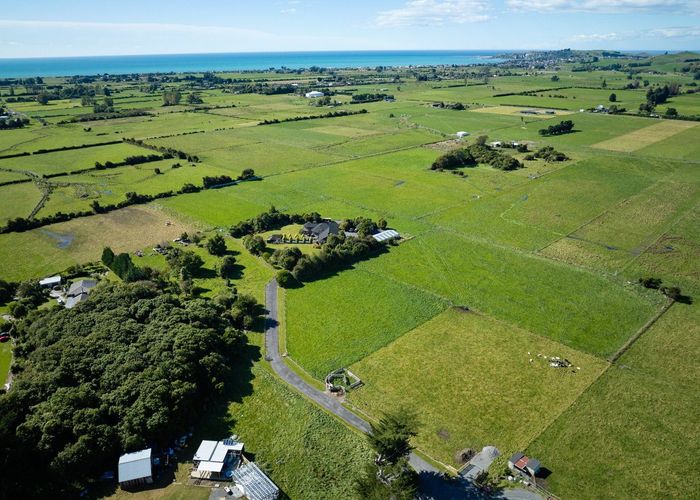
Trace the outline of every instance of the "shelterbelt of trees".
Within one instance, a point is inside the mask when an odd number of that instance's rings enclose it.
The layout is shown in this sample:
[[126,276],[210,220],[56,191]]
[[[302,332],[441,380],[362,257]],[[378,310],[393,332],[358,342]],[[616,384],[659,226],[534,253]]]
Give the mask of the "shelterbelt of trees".
[[35,311],[17,325],[13,388],[0,397],[0,498],[34,498],[49,494],[61,498],[73,498],[104,471],[114,470],[120,454],[151,446],[165,446],[192,426],[229,384],[235,384],[230,371],[245,344],[244,336],[234,328],[230,311],[218,303],[201,299],[184,299],[163,291],[150,281],[127,284],[102,284],[93,291],[89,300],[72,309],[58,308]]

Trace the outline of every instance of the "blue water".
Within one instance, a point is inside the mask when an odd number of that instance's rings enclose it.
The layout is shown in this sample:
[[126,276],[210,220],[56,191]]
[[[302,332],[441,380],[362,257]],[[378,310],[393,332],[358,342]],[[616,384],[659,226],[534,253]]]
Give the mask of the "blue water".
[[293,69],[315,66],[328,68],[427,65],[445,64],[450,65],[487,64],[502,61],[493,57],[504,51],[358,51],[238,53],[116,56],[48,58],[0,59],[0,78],[47,76],[60,76],[139,73],[256,70],[285,67]]

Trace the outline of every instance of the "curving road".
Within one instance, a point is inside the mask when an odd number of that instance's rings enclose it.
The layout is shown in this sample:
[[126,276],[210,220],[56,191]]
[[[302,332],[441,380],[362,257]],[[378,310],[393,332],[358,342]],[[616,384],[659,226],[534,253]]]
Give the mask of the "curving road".
[[[369,423],[352,412],[348,410],[336,400],[312,386],[299,377],[283,360],[279,350],[278,306],[277,302],[278,288],[277,282],[273,279],[266,286],[265,290],[266,308],[268,312],[265,325],[265,337],[266,359],[271,365],[275,373],[297,391],[362,433],[370,433],[371,427]],[[486,497],[465,479],[444,480],[441,471],[414,453],[410,453],[409,463],[419,475],[421,482],[421,493],[419,498],[425,500],[478,499]],[[506,498],[510,500],[541,500],[540,496],[526,490],[514,489],[500,492],[490,498]]]

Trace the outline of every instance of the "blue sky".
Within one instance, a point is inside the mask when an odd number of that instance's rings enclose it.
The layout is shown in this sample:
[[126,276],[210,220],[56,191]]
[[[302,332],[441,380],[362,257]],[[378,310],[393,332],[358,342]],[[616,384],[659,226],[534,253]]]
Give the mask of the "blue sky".
[[592,48],[666,50],[700,49],[700,0],[376,0],[279,0],[250,2],[215,0],[122,0],[118,1],[32,0],[24,2],[7,2],[0,13],[0,57],[33,57],[134,54],[316,50],[497,49]]

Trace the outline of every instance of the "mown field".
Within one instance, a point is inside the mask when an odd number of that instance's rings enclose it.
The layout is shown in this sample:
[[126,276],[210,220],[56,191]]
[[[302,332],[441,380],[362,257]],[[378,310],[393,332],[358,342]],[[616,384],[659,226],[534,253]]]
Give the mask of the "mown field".
[[[552,471],[545,485],[562,498],[687,497],[699,488],[691,465],[698,453],[693,411],[698,405],[693,358],[697,353],[697,305],[675,304],[614,366],[606,360],[664,306],[665,297],[636,283],[640,277],[656,276],[697,302],[700,253],[700,129],[695,121],[636,116],[650,86],[678,83],[682,92],[655,109],[662,116],[671,106],[684,116],[700,113],[692,72],[679,70],[686,55],[654,57],[639,73],[592,69],[627,60],[602,57],[585,71],[564,63],[560,70],[498,72],[478,77],[447,68],[446,78],[419,82],[414,73],[339,70],[332,75],[363,80],[330,88],[340,105],[331,109],[294,94],[237,93],[227,86],[167,83],[201,95],[204,103],[162,106],[162,87],[149,91],[145,81],[109,82],[117,111],[145,110],[149,115],[59,124],[93,111],[77,98],[13,103],[11,108],[32,118],[29,127],[0,131],[0,155],[137,138],[155,147],[174,148],[199,157],[199,163],[176,159],[44,178],[155,151],[122,143],[0,159],[0,183],[31,177],[29,182],[0,186],[0,225],[15,217],[28,217],[44,194],[49,193],[36,217],[89,210],[92,203],[117,204],[130,192],[151,195],[203,183],[203,176],[235,176],[252,167],[259,180],[161,199],[154,202],[17,233],[0,234],[0,279],[19,281],[59,273],[71,265],[99,259],[103,247],[146,254],[133,262],[165,270],[165,259],[151,251],[153,245],[195,230],[208,236],[274,207],[289,213],[317,212],[329,218],[382,217],[405,237],[400,245],[340,272],[322,276],[286,293],[286,348],[291,359],[317,380],[340,366],[349,366],[366,384],[347,398],[371,420],[403,404],[416,409],[423,424],[415,443],[426,454],[452,466],[456,451],[494,443],[505,454],[524,448]],[[222,434],[239,433],[255,458],[291,498],[345,498],[368,452],[364,441],[279,383],[258,358],[248,390],[234,397],[215,429]],[[488,141],[525,141],[531,150],[550,145],[570,158],[567,162],[524,161],[525,153],[503,150],[524,162],[525,168],[507,173],[484,164],[460,169],[461,175],[429,170],[431,163],[447,150],[473,143],[481,135]],[[246,251],[240,240],[225,238],[238,266],[232,286],[263,301],[265,285],[275,274],[270,264]],[[214,297],[226,287],[216,275],[219,259],[191,244],[205,262],[194,283],[201,296]],[[268,80],[318,86],[328,73],[282,74],[265,72],[230,74],[231,78]],[[628,114],[612,115],[580,111],[609,101],[612,92]],[[173,485],[141,497],[184,498],[201,492]],[[574,121],[573,133],[545,138],[538,131],[566,119]],[[262,121],[362,110],[367,113],[260,125]],[[537,354],[570,358],[576,371],[549,368]],[[394,99],[350,105],[351,94],[391,93]],[[555,109],[555,115],[523,115],[522,109]],[[449,109],[440,103],[463,103],[466,110]],[[17,85],[16,97],[31,90]],[[50,79],[52,85],[67,84],[65,79]],[[458,130],[470,135],[457,141]]]

